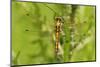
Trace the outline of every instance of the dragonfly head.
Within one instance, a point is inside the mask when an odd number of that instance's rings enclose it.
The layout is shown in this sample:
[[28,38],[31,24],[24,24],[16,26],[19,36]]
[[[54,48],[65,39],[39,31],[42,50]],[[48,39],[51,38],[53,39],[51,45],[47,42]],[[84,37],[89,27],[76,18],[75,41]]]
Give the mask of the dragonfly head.
[[61,21],[59,22],[64,23],[64,21],[63,17],[55,17],[55,21]]

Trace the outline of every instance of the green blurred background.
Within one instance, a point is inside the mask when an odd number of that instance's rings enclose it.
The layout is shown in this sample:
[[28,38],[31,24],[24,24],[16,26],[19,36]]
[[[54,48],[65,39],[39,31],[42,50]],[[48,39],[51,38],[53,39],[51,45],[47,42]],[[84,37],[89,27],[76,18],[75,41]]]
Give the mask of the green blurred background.
[[[62,48],[64,53],[63,63],[64,62],[71,62],[90,61],[94,61],[96,60],[95,51],[96,44],[95,43],[95,23],[96,25],[95,18],[95,6],[74,5],[58,4],[43,3],[27,2],[20,2],[12,1],[12,65],[18,65],[37,64],[41,64],[54,63],[58,63],[56,62],[55,53],[55,43],[54,39],[55,31],[54,33],[55,27],[55,21],[54,17],[57,16],[59,16],[64,17],[64,21],[63,30],[65,34],[64,47]],[[71,24],[74,20],[75,30],[76,31],[74,34],[74,40],[77,47],[74,49],[70,50],[71,46],[71,41],[70,37],[71,35],[70,30]],[[72,50],[72,54],[71,56],[69,55]],[[60,15],[55,14],[56,11]],[[55,12],[54,12],[50,9],[51,8],[55,11]],[[51,7],[49,8],[44,5],[50,6],[48,7]]]

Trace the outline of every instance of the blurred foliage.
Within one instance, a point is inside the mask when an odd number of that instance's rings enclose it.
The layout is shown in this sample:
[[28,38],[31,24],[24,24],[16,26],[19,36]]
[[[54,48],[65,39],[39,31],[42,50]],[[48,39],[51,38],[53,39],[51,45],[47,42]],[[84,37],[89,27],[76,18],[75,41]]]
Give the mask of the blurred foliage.
[[[55,43],[54,39],[55,31],[55,22],[54,18],[55,16],[59,16],[64,17],[64,21],[63,30],[65,34],[64,45],[63,50],[64,48],[64,62],[71,62],[88,61],[95,61],[95,46],[96,48],[95,39],[95,23],[96,25],[95,18],[95,7],[93,6],[91,6],[77,5],[77,7],[73,7],[72,5],[56,4],[39,3],[27,2],[17,2],[13,1],[12,4],[12,64],[15,65],[19,65],[36,64],[41,64],[54,63],[58,63],[56,62],[55,53]],[[70,35],[71,37],[70,30],[70,25],[72,21],[73,20],[74,20],[75,30],[74,37],[75,35],[74,39],[76,46],[76,48],[73,48],[72,51],[72,56],[69,55],[71,51],[70,49],[71,47],[71,42]],[[44,5],[45,4],[54,10],[55,12],[54,12],[50,9]],[[55,14],[56,11],[60,15]],[[74,17],[71,16],[74,15]],[[70,60],[69,58],[70,56]]]

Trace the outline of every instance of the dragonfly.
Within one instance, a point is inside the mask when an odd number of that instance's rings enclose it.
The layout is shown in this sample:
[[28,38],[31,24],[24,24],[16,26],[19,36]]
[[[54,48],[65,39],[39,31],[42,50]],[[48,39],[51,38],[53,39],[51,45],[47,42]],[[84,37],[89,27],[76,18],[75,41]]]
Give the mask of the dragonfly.
[[[57,60],[57,61],[61,61],[61,58],[63,58],[63,51],[61,45],[62,45],[60,41],[60,36],[61,38],[60,34],[61,35],[65,36],[65,34],[63,30],[61,29],[64,27],[62,27],[64,23],[64,18],[60,16],[57,16],[55,18],[55,52]],[[58,13],[51,8],[45,4],[43,4],[57,15],[58,14],[59,15],[59,13]]]

